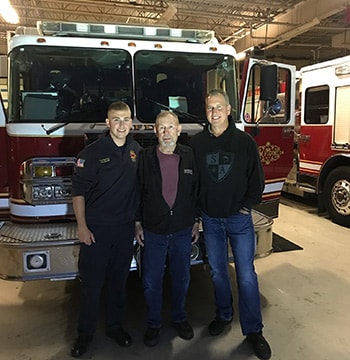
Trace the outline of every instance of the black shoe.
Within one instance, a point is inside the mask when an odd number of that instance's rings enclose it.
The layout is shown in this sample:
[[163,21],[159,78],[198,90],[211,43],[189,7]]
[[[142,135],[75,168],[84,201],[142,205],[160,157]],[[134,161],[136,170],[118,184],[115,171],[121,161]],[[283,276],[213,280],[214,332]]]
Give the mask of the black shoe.
[[75,341],[71,349],[71,356],[74,357],[79,357],[84,354],[87,350],[88,345],[89,345],[93,338],[93,336],[85,335],[80,335]]
[[115,340],[119,346],[126,347],[128,347],[132,345],[132,339],[131,337],[124,329],[120,328],[118,330],[114,331],[107,331],[106,335],[111,338]]
[[147,346],[151,346],[149,347],[156,346],[159,342],[160,328],[156,328],[148,327],[144,335],[144,344]]
[[271,358],[271,349],[268,343],[262,334],[262,332],[257,332],[259,333],[251,333],[247,334],[247,338],[250,343],[252,344],[254,351],[255,355],[260,359],[263,360],[267,360]]
[[177,330],[178,334],[179,337],[186,340],[189,340],[193,338],[194,334],[192,326],[185,320],[186,321],[178,322],[174,322],[172,323],[173,327]]
[[227,325],[231,323],[232,320],[224,320],[220,318],[216,318],[210,323],[208,328],[209,332],[210,335],[215,336],[216,336],[222,333],[225,329]]

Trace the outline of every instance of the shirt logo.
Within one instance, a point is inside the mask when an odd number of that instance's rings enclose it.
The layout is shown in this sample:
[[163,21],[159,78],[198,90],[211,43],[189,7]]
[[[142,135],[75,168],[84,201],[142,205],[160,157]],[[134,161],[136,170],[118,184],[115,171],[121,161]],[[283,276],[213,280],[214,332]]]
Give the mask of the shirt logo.
[[79,157],[76,161],[76,166],[81,168],[85,168],[84,167],[85,160],[80,158]]
[[191,169],[184,169],[184,174],[194,175],[193,174],[193,170]]
[[207,166],[211,179],[218,183],[224,180],[229,173],[231,169],[233,164],[233,160],[234,156],[233,153],[218,152],[212,153],[207,154],[206,160]]

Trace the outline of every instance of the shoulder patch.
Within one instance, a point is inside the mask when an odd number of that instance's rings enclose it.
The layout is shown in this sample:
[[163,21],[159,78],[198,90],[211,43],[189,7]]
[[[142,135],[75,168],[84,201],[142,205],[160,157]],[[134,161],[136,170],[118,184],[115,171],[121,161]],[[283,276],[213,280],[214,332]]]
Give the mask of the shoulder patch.
[[132,162],[136,162],[136,158],[137,156],[135,151],[134,150],[130,150],[130,151],[129,155],[130,153],[130,158]]
[[77,167],[84,168],[85,159],[79,158],[76,160],[76,165]]

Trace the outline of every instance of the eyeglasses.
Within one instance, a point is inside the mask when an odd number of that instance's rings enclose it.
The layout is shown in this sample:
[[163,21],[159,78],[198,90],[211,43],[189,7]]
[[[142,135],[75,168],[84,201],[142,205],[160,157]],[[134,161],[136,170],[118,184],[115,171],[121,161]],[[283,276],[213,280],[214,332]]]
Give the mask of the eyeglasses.
[[207,106],[206,111],[209,112],[215,110],[219,111],[223,111],[227,106],[228,105],[223,105],[219,104],[215,106]]

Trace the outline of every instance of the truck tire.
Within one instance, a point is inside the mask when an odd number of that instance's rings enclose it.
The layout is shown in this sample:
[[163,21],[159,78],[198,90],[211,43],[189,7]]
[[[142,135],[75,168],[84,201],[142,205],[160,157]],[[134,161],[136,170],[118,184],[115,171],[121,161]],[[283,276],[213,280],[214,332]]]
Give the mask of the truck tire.
[[350,167],[345,166],[341,166],[331,171],[327,178],[326,178],[324,190],[324,200],[325,206],[330,217],[333,222],[346,227],[350,227]]

